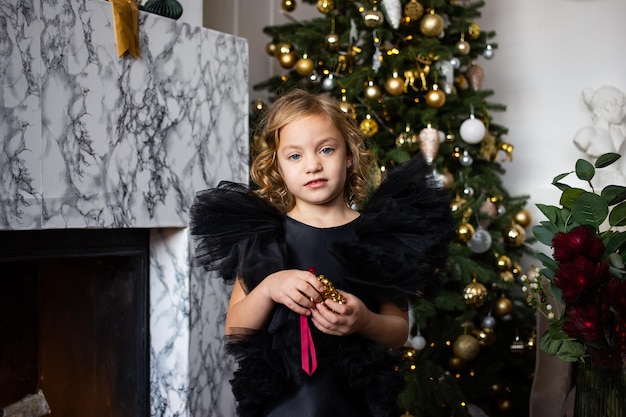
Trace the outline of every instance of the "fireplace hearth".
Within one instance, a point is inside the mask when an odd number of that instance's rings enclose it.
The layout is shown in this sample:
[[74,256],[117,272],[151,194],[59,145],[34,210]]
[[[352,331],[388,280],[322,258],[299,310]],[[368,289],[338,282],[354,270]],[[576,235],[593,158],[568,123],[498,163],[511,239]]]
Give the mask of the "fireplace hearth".
[[0,237],[0,409],[42,389],[53,413],[65,417],[92,416],[149,416],[150,397],[149,390],[149,229],[65,229],[55,230],[2,231]]

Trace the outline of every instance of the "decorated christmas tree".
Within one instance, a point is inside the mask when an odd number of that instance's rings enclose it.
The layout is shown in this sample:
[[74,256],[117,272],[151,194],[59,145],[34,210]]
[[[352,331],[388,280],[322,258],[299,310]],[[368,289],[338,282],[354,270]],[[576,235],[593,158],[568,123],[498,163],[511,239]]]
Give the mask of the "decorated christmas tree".
[[[526,230],[532,221],[525,207],[527,196],[510,196],[502,184],[503,164],[512,162],[514,146],[506,141],[507,129],[493,121],[493,113],[506,110],[503,105],[488,102],[494,92],[483,89],[484,72],[481,66],[494,57],[497,47],[495,33],[483,30],[476,22],[485,3],[471,0],[372,0],[359,2],[350,0],[301,0],[317,8],[319,16],[306,21],[291,18],[288,24],[267,27],[263,30],[269,37],[266,52],[281,65],[281,73],[255,86],[258,92],[265,91],[267,98],[254,98],[251,132],[256,121],[275,97],[294,87],[334,95],[345,111],[355,118],[377,158],[376,172],[379,179],[419,150],[424,152],[442,186],[449,190],[456,229],[449,246],[450,253],[446,266],[438,275],[443,284],[442,292],[434,299],[419,301],[411,310],[411,333],[404,348],[406,389],[397,400],[407,416],[441,417],[474,415],[505,416],[526,416],[535,357],[535,313],[525,302],[519,283],[523,273],[520,263],[527,250]],[[286,16],[297,7],[296,0],[276,0]]]

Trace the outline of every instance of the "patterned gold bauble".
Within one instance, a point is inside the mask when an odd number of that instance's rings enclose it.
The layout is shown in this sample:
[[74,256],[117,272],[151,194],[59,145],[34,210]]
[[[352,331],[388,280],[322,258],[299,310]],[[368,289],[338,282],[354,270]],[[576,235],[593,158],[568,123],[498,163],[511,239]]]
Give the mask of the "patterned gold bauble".
[[469,223],[465,222],[461,222],[457,227],[455,231],[457,237],[461,242],[465,243],[471,239],[475,231],[474,227]]
[[487,288],[483,284],[473,281],[464,288],[463,293],[464,300],[466,305],[473,307],[479,307],[483,305],[487,297],[488,293]]
[[375,120],[371,119],[371,115],[370,117],[367,117],[361,121],[360,125],[360,129],[367,137],[371,137],[375,135],[378,131],[378,124]]
[[327,14],[331,12],[334,8],[334,1],[332,0],[318,0],[317,3],[317,7],[318,11],[324,14]]
[[532,220],[532,216],[528,210],[524,208],[523,208],[513,215],[513,221],[518,224],[525,228],[526,227],[527,227],[531,224]]
[[297,59],[294,51],[289,53],[284,53],[277,55],[277,59],[281,67],[288,69],[292,68],[295,64]]
[[275,57],[276,48],[276,44],[272,42],[269,42],[266,46],[265,50],[268,55],[274,57]]
[[339,39],[339,35],[336,33],[329,33],[325,38],[325,44],[328,49],[332,51],[338,51],[340,47]]
[[490,346],[494,344],[496,340],[495,332],[489,328],[475,328],[472,333],[477,339],[480,346]]
[[475,40],[479,38],[481,33],[481,29],[479,25],[477,23],[473,22],[469,26],[468,30],[468,34],[471,39]]
[[392,77],[388,78],[385,84],[385,91],[392,96],[397,96],[401,95],[404,91],[404,80],[399,77],[397,73],[394,73]]
[[506,255],[501,255],[496,259],[497,267],[499,272],[502,272],[510,270],[512,263],[511,258]]
[[427,105],[434,108],[440,108],[445,104],[446,100],[446,96],[444,92],[438,89],[438,85],[434,84],[432,89],[427,92],[425,98]]
[[297,5],[295,0],[283,0],[281,4],[281,8],[285,11],[288,12],[292,12],[296,9]]
[[416,21],[424,14],[424,9],[422,5],[416,0],[410,0],[404,7],[404,13],[407,18],[411,21]]
[[384,18],[383,13],[378,10],[369,10],[363,14],[363,18],[365,26],[369,28],[376,28],[382,25]]
[[439,14],[435,13],[434,9],[430,9],[428,13],[423,16],[420,22],[420,30],[424,36],[431,37],[437,37],[443,32],[444,28],[444,20]]
[[518,247],[522,245],[524,241],[526,236],[524,228],[518,224],[512,224],[512,225],[504,229],[503,234],[504,243],[511,247]]
[[314,61],[309,58],[305,55],[297,61],[295,67],[296,71],[300,76],[304,77],[308,77],[313,73],[314,69]]
[[364,90],[364,94],[365,98],[372,100],[377,100],[379,99],[381,95],[381,91],[379,86],[377,85],[372,81],[369,81],[365,83]]
[[503,316],[511,313],[513,306],[513,305],[510,299],[509,299],[504,296],[502,296],[494,303],[493,310],[494,314],[495,314],[499,316]]
[[458,337],[455,341],[452,348],[454,355],[458,357],[462,360],[467,362],[473,360],[479,354],[480,350],[480,346],[477,339],[473,335],[463,334]]

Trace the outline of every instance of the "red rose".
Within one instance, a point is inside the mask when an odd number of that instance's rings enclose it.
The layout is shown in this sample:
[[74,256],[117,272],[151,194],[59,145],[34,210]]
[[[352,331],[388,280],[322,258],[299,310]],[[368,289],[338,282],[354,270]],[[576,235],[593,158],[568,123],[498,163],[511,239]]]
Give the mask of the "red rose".
[[563,331],[568,335],[586,342],[596,342],[602,340],[604,334],[603,321],[603,315],[597,305],[590,304],[586,304],[573,307],[566,307],[565,320],[563,326]]
[[599,264],[589,258],[582,256],[577,256],[570,262],[560,263],[558,268],[554,276],[554,283],[562,292],[562,298],[567,303],[575,302],[580,298],[586,296],[591,295],[597,292],[598,287],[608,280],[608,265],[604,264]]
[[605,250],[604,244],[595,234],[594,229],[589,226],[579,226],[568,232],[559,232],[555,234],[552,240],[552,245],[554,249],[554,259],[559,262],[569,262],[579,255],[585,256],[593,260],[597,261],[601,260]]

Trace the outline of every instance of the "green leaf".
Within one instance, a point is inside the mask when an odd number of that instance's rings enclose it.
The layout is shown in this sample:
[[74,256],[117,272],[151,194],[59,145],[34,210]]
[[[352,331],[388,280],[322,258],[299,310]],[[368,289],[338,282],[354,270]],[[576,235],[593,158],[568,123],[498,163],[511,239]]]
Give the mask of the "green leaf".
[[626,202],[622,202],[614,207],[611,211],[609,217],[609,224],[612,226],[622,226],[626,225]]
[[614,185],[607,185],[601,192],[601,196],[607,203],[610,206],[617,204],[626,200],[626,187],[622,186]]
[[542,225],[537,225],[532,228],[533,236],[540,242],[547,246],[552,246],[552,239],[555,233],[547,227]]
[[576,163],[575,168],[576,174],[579,179],[586,181],[591,181],[595,174],[595,168],[590,162],[583,159],[578,159]]
[[547,205],[539,203],[540,204],[536,204],[536,206],[548,219],[551,223],[556,223],[557,216],[559,211],[559,208],[555,206],[549,205]]
[[554,182],[553,185],[557,187],[559,190],[564,191],[570,188],[571,188],[571,186],[567,184],[558,182]]
[[609,209],[607,204],[599,195],[589,192],[585,192],[575,199],[572,204],[572,215],[573,219],[582,225],[589,225],[597,229],[604,221],[609,213]]
[[626,242],[626,233],[618,233],[612,232],[607,234],[602,237],[607,253],[619,252],[623,253],[624,249],[623,247]]
[[563,173],[558,175],[553,179],[552,184],[555,185],[562,179],[572,173],[570,172],[566,173]]
[[548,268],[553,271],[556,271],[558,264],[557,262],[545,254],[543,253],[536,253],[535,255],[538,260],[547,268]]
[[588,191],[578,188],[574,188],[570,187],[570,188],[564,191],[559,201],[562,206],[567,208],[571,208],[573,201],[577,199],[580,195]]
[[598,168],[602,168],[610,165],[616,161],[621,157],[621,155],[616,153],[607,153],[598,157],[595,163],[595,167]]
[[614,267],[618,268],[619,269],[623,269],[625,265],[623,260],[622,258],[619,254],[615,253],[611,253],[609,256],[610,264]]

